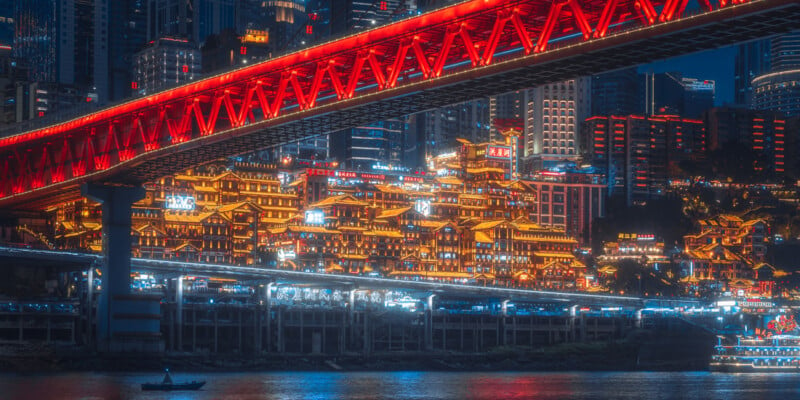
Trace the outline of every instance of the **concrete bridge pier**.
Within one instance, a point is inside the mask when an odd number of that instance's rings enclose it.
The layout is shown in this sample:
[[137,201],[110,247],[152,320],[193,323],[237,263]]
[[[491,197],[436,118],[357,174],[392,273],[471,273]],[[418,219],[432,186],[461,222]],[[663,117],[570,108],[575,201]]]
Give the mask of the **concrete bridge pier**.
[[435,294],[430,294],[432,295],[427,296],[425,303],[424,318],[424,340],[425,350],[433,350],[433,315]]
[[144,188],[139,186],[115,186],[88,183],[81,187],[82,195],[102,204],[103,244],[102,289],[98,303],[96,348],[102,352],[163,352],[163,343],[160,332],[160,296],[132,295],[130,291],[131,251],[131,210],[133,203],[143,198],[145,194]]

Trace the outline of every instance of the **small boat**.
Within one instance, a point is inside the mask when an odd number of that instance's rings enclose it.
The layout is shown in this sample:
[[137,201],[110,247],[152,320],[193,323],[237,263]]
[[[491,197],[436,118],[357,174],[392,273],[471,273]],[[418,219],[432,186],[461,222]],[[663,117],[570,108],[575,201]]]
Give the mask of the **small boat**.
[[142,390],[147,391],[167,391],[190,390],[199,390],[207,382],[203,381],[193,381],[191,382],[185,382],[169,384],[157,383],[145,383],[141,384]]
[[167,370],[161,383],[145,383],[141,384],[141,389],[144,391],[168,391],[191,390],[198,390],[205,385],[206,381],[177,382],[173,382],[173,381],[168,369]]

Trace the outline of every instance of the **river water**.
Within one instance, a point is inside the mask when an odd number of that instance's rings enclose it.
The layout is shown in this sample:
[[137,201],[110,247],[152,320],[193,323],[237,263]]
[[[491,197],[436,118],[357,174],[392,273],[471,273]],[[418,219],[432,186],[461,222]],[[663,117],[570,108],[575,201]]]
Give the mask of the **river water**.
[[776,399],[800,399],[800,374],[734,374],[699,372],[641,372],[509,373],[437,372],[375,372],[341,373],[316,372],[222,373],[173,374],[174,381],[207,380],[206,386],[201,391],[161,393],[140,391],[141,382],[160,381],[162,375],[150,373],[107,374],[103,373],[70,373],[46,375],[0,375],[0,399],[9,400],[169,399],[228,399],[232,400],[267,399],[489,399],[696,399],[745,400]]

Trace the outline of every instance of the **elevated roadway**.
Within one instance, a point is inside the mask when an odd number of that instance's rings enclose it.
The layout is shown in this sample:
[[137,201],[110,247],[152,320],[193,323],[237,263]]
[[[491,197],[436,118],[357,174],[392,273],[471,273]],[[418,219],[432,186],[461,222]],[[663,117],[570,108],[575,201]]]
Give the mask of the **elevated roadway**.
[[[292,283],[311,283],[332,286],[347,286],[355,288],[396,289],[420,291],[435,294],[481,298],[500,298],[516,301],[555,300],[587,305],[594,304],[642,307],[659,305],[665,307],[698,305],[698,300],[687,299],[647,298],[576,292],[566,292],[466,285],[423,281],[415,281],[348,275],[325,274],[206,263],[193,263],[177,261],[131,258],[132,269],[143,272],[152,272],[174,276],[189,275],[227,277],[245,280],[259,280]],[[94,254],[6,247],[0,247],[0,265],[11,265],[15,262],[22,262],[28,265],[34,263],[41,265],[68,265],[78,269],[102,264],[102,256]]]

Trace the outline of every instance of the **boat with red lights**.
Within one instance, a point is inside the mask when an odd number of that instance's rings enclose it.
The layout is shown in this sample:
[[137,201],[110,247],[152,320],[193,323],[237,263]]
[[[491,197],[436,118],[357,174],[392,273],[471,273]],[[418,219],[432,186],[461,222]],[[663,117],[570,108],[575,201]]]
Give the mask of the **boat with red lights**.
[[737,336],[733,345],[732,340],[724,336],[718,336],[718,343],[709,365],[712,371],[733,372],[800,372],[800,337],[796,334],[797,325],[793,317],[780,316],[773,321],[769,322],[768,329],[755,336]]

